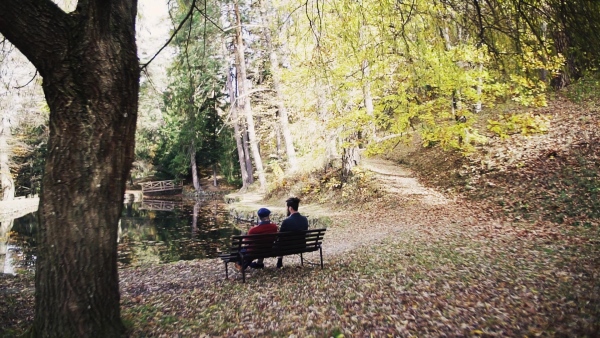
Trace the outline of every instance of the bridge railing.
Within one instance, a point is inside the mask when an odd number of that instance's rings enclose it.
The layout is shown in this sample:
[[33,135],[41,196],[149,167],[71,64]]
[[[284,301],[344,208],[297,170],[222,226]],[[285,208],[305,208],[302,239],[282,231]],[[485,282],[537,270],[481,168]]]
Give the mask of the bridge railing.
[[174,180],[167,180],[163,181],[158,181],[144,182],[140,184],[142,188],[142,192],[149,192],[164,191],[181,189],[183,188],[183,184]]
[[146,200],[141,203],[140,210],[151,210],[168,211],[172,211],[176,209],[180,209],[184,206],[182,202],[171,201],[153,200]]

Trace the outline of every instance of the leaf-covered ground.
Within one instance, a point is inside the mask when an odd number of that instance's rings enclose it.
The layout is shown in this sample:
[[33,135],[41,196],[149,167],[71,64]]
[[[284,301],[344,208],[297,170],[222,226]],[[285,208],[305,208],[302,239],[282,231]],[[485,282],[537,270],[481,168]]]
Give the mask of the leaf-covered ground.
[[[358,208],[336,213],[325,238],[325,269],[309,265],[299,267],[299,258],[286,256],[284,269],[274,269],[274,260],[267,260],[267,269],[252,272],[243,284],[239,273],[230,271],[230,280],[225,279],[224,266],[217,260],[203,260],[121,270],[122,313],[133,337],[253,337],[257,336],[302,337],[383,337],[497,336],[596,337],[600,331],[600,237],[597,228],[562,228],[550,223],[509,223],[492,218],[488,211],[458,199],[427,206],[412,198],[401,199],[389,196],[376,202],[365,204]],[[3,278],[0,312],[5,335],[22,332],[31,319],[33,297],[31,277]],[[307,260],[317,262],[319,256],[311,254]]]
[[[560,127],[561,131],[551,135],[533,147],[528,143],[519,160],[495,162],[496,169],[483,172],[480,164],[460,165],[455,168],[466,172],[472,191],[485,190],[488,197],[481,200],[465,199],[453,191],[442,192],[421,186],[414,172],[388,161],[372,160],[365,162],[366,177],[379,193],[369,201],[354,206],[329,203],[301,205],[301,212],[329,219],[324,245],[325,269],[310,265],[300,266],[299,257],[285,257],[283,269],[275,269],[275,259],[266,260],[267,269],[250,272],[244,284],[240,274],[230,267],[230,278],[226,280],[223,264],[216,259],[121,269],[122,315],[132,337],[466,337],[474,336],[497,337],[600,337],[600,232],[597,219],[585,214],[586,208],[594,210],[597,181],[589,172],[597,169],[598,146],[590,141],[578,156],[563,146],[567,129]],[[0,336],[17,336],[31,323],[33,308],[33,276],[1,276],[0,284]],[[281,213],[281,206],[257,200],[260,196],[249,193],[241,196],[238,207],[253,210],[262,205]],[[510,199],[502,206],[497,199],[510,197],[526,203],[531,212],[543,208],[535,217],[524,217]],[[558,178],[551,187],[566,191],[556,197],[543,179],[544,168],[555,168]],[[420,174],[421,182],[436,180],[444,180],[444,166]],[[567,189],[576,185],[564,181],[564,177],[582,177],[580,188],[590,191],[585,196]],[[558,225],[555,218],[543,216],[571,210],[584,210],[566,217],[566,221]],[[597,123],[597,115],[585,113],[582,124]],[[586,126],[585,132],[592,141],[598,132]],[[551,156],[541,157],[551,145],[557,146]],[[564,176],[562,169],[576,171],[583,174]],[[522,149],[507,142],[498,143],[508,149]],[[312,263],[318,262],[318,253],[306,257]]]
[[547,122],[548,131],[542,134],[524,135],[516,134],[504,139],[488,132],[489,142],[477,147],[477,151],[467,156],[451,152],[445,152],[438,148],[401,150],[389,155],[390,159],[410,164],[418,175],[422,183],[455,193],[486,204],[495,211],[497,216],[507,219],[523,219],[534,221],[541,219],[571,226],[600,226],[600,98],[577,104],[563,98],[559,98],[550,102],[548,107],[519,110],[540,117]]
[[[267,261],[268,269],[253,272],[244,285],[236,272],[230,280],[224,280],[223,266],[216,260],[167,265],[156,268],[124,270],[122,274],[123,311],[135,337],[162,336],[167,337],[224,336],[337,337],[394,336],[398,337],[481,336],[549,336],[594,337],[600,332],[600,249],[597,230],[566,233],[554,227],[545,228],[496,223],[488,219],[478,220],[478,213],[455,205],[457,214],[435,215],[443,210],[438,207],[427,210],[428,218],[402,217],[402,212],[413,212],[412,208],[401,206],[395,214],[372,205],[367,212],[354,212],[329,229],[335,235],[325,246],[331,246],[348,231],[359,237],[370,229],[382,231],[387,234],[362,246],[325,257],[325,268],[306,266],[299,269],[297,260],[285,259],[286,267],[280,271],[274,268],[274,261]],[[317,256],[308,259],[316,263]]]

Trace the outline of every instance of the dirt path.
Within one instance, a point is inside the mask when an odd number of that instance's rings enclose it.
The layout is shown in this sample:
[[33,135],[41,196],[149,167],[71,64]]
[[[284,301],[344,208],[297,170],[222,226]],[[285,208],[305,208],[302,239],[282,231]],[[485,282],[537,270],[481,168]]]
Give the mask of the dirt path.
[[[376,203],[372,210],[340,209],[322,204],[309,204],[300,206],[300,212],[311,217],[328,217],[332,223],[328,228],[323,249],[325,255],[333,255],[346,254],[360,246],[369,245],[390,235],[404,232],[417,231],[425,224],[429,226],[433,224],[447,221],[447,219],[433,219],[434,215],[452,215],[458,207],[455,199],[449,198],[434,190],[421,185],[409,169],[384,159],[365,159],[360,166],[371,173],[375,184],[385,191],[382,203]],[[285,206],[264,204],[261,193],[254,192],[250,193],[236,193],[228,196],[239,200],[230,206],[236,210],[255,211],[262,207],[266,207],[277,213],[285,213]],[[379,207],[383,204],[384,208]]]

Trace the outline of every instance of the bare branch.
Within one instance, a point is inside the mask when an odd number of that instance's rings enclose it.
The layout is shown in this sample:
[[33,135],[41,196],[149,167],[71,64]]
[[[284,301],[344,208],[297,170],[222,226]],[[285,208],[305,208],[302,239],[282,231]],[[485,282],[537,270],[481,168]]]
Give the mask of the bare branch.
[[21,89],[27,86],[28,85],[37,77],[38,73],[37,68],[35,72],[35,73],[31,79],[25,84],[21,86],[12,87],[15,89]]
[[159,49],[149,61],[143,64],[142,64],[140,69],[143,71],[171,42],[174,38],[179,32],[190,17],[192,17],[193,12],[195,8],[195,6],[196,0],[193,0],[192,6],[190,6],[190,8],[188,12],[184,18],[176,29],[165,44]]

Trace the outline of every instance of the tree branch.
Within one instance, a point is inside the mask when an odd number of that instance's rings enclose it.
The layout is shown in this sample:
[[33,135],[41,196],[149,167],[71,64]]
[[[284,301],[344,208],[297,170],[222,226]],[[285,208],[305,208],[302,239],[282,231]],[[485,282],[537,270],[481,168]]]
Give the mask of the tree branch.
[[66,41],[67,37],[64,23],[69,19],[68,15],[50,0],[0,0],[0,33],[6,37],[15,47],[21,51],[38,70],[42,76],[56,63],[56,58],[60,57],[67,45]]
[[141,70],[143,71],[171,42],[182,28],[183,26],[192,15],[195,8],[195,5],[196,1],[194,0],[188,12],[184,18],[165,44],[159,49],[149,61],[141,65]]
[[35,72],[35,73],[29,81],[23,85],[17,86],[12,88],[17,89],[21,89],[27,86],[28,85],[37,77],[38,73],[37,68]]

